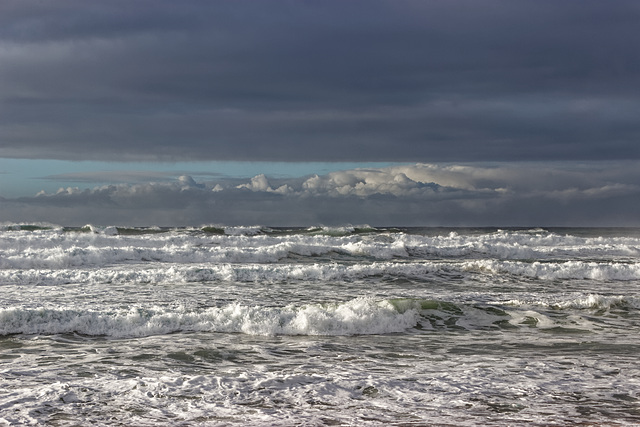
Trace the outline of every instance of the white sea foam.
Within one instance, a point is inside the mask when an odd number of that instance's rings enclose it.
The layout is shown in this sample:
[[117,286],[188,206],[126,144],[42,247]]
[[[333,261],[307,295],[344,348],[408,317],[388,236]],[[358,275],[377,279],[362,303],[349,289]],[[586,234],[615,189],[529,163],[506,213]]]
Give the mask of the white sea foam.
[[[41,268],[42,260],[34,266],[33,260],[26,258],[13,262],[21,267],[0,269],[0,284],[24,284],[53,285],[72,283],[101,283],[124,284],[143,283],[170,284],[223,281],[228,282],[251,282],[274,283],[292,280],[314,282],[356,280],[370,277],[405,278],[420,281],[442,274],[467,274],[471,273],[500,276],[505,273],[514,276],[552,280],[582,279],[604,281],[629,281],[640,280],[640,264],[606,262],[602,263],[574,261],[551,263],[482,260],[457,262],[423,261],[410,261],[396,262],[386,261],[351,263],[288,263],[282,264],[260,263],[179,263],[141,262],[132,257],[126,259],[124,264],[112,265],[117,261],[113,259],[99,268],[92,267],[87,257],[82,258],[83,263],[76,267],[71,264],[77,257],[70,260],[61,252],[58,258],[53,258],[49,264],[57,268]],[[94,265],[105,264],[97,255]],[[138,258],[142,252],[136,252]]]
[[416,325],[418,314],[416,310],[397,311],[389,301],[378,301],[368,298],[358,298],[344,303],[312,304],[301,306],[272,307],[248,306],[237,303],[195,311],[185,307],[169,308],[156,306],[151,308],[136,307],[128,309],[117,308],[103,311],[50,308],[43,307],[34,309],[17,307],[0,310],[0,335],[13,334],[54,334],[74,332],[89,335],[102,335],[118,337],[129,337],[165,334],[177,331],[197,331],[242,333],[254,335],[345,335],[378,334],[401,332]]
[[570,300],[557,303],[552,307],[563,308],[595,309],[602,310],[606,310],[618,308],[627,308],[640,309],[640,299],[633,297],[619,295],[615,296],[609,296],[594,294],[589,294],[589,295]]
[[620,262],[586,262],[582,261],[548,262],[522,262],[512,261],[478,260],[463,263],[465,270],[472,271],[486,272],[496,274],[508,273],[514,275],[550,280],[557,279],[583,279],[606,280],[640,280],[640,263]]
[[1,283],[52,285],[71,283],[102,283],[125,284],[140,283],[173,284],[193,282],[211,282],[215,281],[238,282],[263,282],[272,283],[290,280],[308,281],[351,280],[386,274],[391,276],[420,277],[438,266],[433,263],[405,263],[375,262],[370,264],[362,264],[348,265],[335,263],[329,264],[281,264],[277,265],[267,264],[198,264],[192,265],[170,264],[147,264],[94,268],[26,269],[10,269],[0,270],[0,279]]
[[[298,233],[279,235],[265,232],[263,226],[225,230],[226,235],[176,230],[156,234],[120,235],[115,227],[103,227],[99,233],[67,232],[59,228],[22,232],[9,229],[0,232],[0,269],[48,268],[52,269],[87,266],[102,266],[120,263],[156,262],[189,264],[200,263],[274,263],[290,257],[342,256],[371,258],[376,260],[440,258],[479,259],[475,268],[530,276],[556,278],[575,277],[629,280],[638,277],[636,264],[631,263],[627,266],[616,260],[634,258],[639,255],[640,239],[631,237],[585,238],[548,233],[502,232],[479,235],[460,235],[456,233],[437,236],[414,235],[395,232],[364,234]],[[589,265],[582,259],[599,259]],[[608,266],[601,261],[608,259],[612,262]],[[538,260],[536,264],[520,260]],[[518,261],[510,264],[506,260]],[[562,261],[567,261],[558,269]]]
[[461,235],[454,233],[432,237],[418,236],[407,236],[404,241],[411,254],[422,255],[449,256],[458,257],[462,256],[485,255],[505,259],[524,259],[559,258],[573,256],[587,256],[600,257],[604,255],[615,256],[640,256],[640,239],[633,237],[587,238],[549,233],[510,232],[500,231],[492,234],[474,235]]
[[133,228],[88,226],[74,229],[35,224],[7,225],[0,229],[0,342],[3,368],[0,378],[0,424],[116,424],[331,425],[439,424],[474,425],[489,421],[497,425],[585,423],[637,425],[637,329],[640,310],[638,231],[604,230],[605,237],[596,237],[599,231],[581,230],[570,236],[539,229],[516,231],[458,230],[454,231],[378,229],[368,227],[273,229],[263,227]]
[[[420,330],[447,329],[483,330],[510,327],[519,327],[545,329],[568,326],[574,328],[579,326],[586,331],[602,326],[603,322],[615,326],[616,320],[604,317],[594,323],[593,310],[608,312],[612,310],[640,310],[640,299],[628,296],[605,296],[592,294],[559,301],[542,299],[497,301],[487,303],[457,302],[417,299],[393,299],[379,300],[369,297],[361,297],[340,303],[289,305],[282,307],[243,304],[235,302],[218,307],[199,308],[181,304],[103,308],[85,309],[22,306],[0,309],[0,335],[15,334],[52,334],[75,333],[94,336],[125,337],[138,337],[190,331],[207,332],[242,333],[249,335],[285,335],[330,336],[383,334],[403,332],[416,327]],[[580,311],[589,309],[589,314]]]
[[579,310],[583,310],[601,312],[608,312],[612,310],[623,310],[627,311],[640,309],[640,298],[632,295],[606,295],[591,293],[587,294],[574,294],[547,296],[540,295],[522,299],[515,299],[504,301],[495,300],[488,303],[508,307],[516,307],[521,314],[523,309],[550,310],[554,311],[559,310],[565,312]]
[[334,237],[325,235],[314,236],[300,235],[280,237],[264,235],[249,236],[245,234],[233,235],[212,235],[200,234],[196,236],[183,233],[171,233],[155,235],[123,236],[104,234],[92,234],[52,232],[44,236],[40,234],[6,234],[0,242],[0,268],[62,268],[71,266],[94,265],[146,261],[190,263],[203,262],[275,262],[291,255],[304,256],[314,256],[331,253],[386,259],[407,256],[402,241],[389,245],[385,242],[373,240],[364,241],[355,236]]

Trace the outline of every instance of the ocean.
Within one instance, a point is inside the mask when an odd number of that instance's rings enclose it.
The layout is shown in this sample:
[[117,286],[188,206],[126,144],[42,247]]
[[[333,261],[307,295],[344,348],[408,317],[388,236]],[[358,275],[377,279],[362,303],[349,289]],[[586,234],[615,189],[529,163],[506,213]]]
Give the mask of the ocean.
[[485,425],[639,425],[640,413],[640,229],[606,228],[438,228],[312,227],[308,228],[218,227],[171,228],[67,227],[43,224],[0,224],[0,425],[270,426]]

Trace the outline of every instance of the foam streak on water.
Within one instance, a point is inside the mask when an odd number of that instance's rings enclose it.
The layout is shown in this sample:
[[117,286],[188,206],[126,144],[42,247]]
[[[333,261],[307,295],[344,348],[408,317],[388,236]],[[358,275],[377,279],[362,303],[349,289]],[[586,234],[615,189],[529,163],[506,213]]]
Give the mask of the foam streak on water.
[[640,229],[414,229],[361,227],[288,229],[260,227],[142,228],[98,227],[67,228],[48,224],[4,224],[0,230],[0,424],[97,425],[394,425],[448,424],[453,425],[564,425],[568,424],[637,425],[640,421],[640,369],[637,365],[640,341]]

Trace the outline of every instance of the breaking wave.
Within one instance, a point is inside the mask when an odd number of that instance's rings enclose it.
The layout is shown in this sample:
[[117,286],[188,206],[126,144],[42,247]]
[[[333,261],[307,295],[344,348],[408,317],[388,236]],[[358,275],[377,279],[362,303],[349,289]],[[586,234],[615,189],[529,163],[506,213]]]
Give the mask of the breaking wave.
[[171,309],[162,307],[121,309],[105,311],[41,308],[13,308],[0,310],[0,334],[47,334],[74,333],[120,337],[143,336],[165,334],[180,331],[197,331],[239,333],[256,335],[340,335],[378,334],[401,332],[416,325],[418,314],[414,309],[400,312],[388,301],[376,301],[366,298],[359,298],[343,303],[311,304],[298,307],[290,306],[280,308],[251,306],[233,303],[223,307],[214,307],[196,311],[183,307]]
[[[17,334],[54,334],[75,333],[92,336],[137,337],[182,332],[217,332],[259,335],[361,335],[400,333],[411,329],[418,333],[435,329],[466,330],[478,330],[512,328],[559,328],[580,325],[586,333],[593,327],[593,316],[599,315],[598,325],[612,317],[611,310],[623,310],[630,314],[640,309],[640,300],[633,297],[617,296],[588,295],[563,301],[509,301],[486,303],[403,298],[378,300],[366,296],[339,303],[309,304],[300,306],[290,305],[284,307],[250,306],[235,302],[224,306],[195,309],[180,305],[172,307],[146,307],[140,306],[103,310],[39,307],[35,308],[19,307],[0,309],[0,335]],[[574,316],[569,320],[565,319],[568,314]]]
[[[275,264],[251,263],[202,263],[198,264],[156,263],[109,265],[99,268],[87,267],[33,268],[33,260],[25,259],[18,263],[14,261],[20,268],[0,268],[0,284],[19,284],[56,285],[72,283],[134,284],[139,283],[174,284],[222,281],[227,282],[250,282],[273,283],[288,281],[314,282],[364,280],[368,278],[378,277],[391,280],[401,278],[423,282],[445,275],[467,274],[498,275],[508,274],[514,277],[536,278],[547,280],[581,279],[607,281],[631,281],[640,280],[640,263],[592,262],[573,261],[548,263],[532,262],[496,261],[490,260],[455,262],[419,261],[351,263],[297,263]],[[58,265],[68,264],[62,261]]]

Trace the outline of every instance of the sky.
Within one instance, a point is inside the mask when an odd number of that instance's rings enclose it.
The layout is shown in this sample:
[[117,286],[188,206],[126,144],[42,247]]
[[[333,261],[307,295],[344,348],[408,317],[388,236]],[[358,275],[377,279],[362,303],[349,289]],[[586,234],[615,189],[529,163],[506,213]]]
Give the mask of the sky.
[[366,0],[183,1],[155,0],[69,1],[4,0],[0,4],[0,223],[47,222],[65,225],[162,225],[237,224],[288,225],[561,226],[640,226],[640,7],[638,1],[456,1]]

